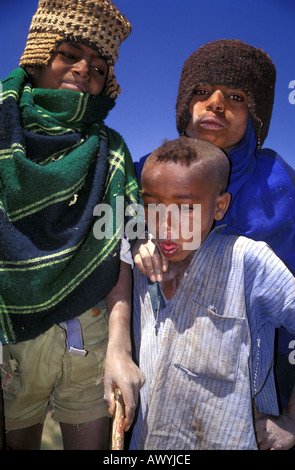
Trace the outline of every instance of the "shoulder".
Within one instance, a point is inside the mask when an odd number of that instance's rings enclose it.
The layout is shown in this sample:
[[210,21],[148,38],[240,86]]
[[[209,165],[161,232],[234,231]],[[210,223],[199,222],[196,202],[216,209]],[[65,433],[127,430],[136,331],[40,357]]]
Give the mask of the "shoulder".
[[109,142],[116,143],[120,145],[123,145],[127,147],[127,145],[124,139],[120,133],[113,129],[105,125],[104,128],[105,132]]
[[260,173],[263,172],[269,179],[273,179],[275,181],[280,181],[289,182],[294,188],[295,184],[295,170],[284,160],[280,154],[271,149],[264,148],[256,152],[257,168]]
[[229,249],[233,251],[234,256],[238,256],[238,257],[243,259],[247,262],[252,262],[257,260],[256,264],[264,262],[266,258],[273,257],[279,259],[275,254],[270,246],[266,242],[262,241],[257,241],[251,238],[247,237],[243,235],[234,234],[229,230],[227,226],[219,226],[214,231],[214,235],[215,239],[212,243],[219,244],[223,247],[223,250]]
[[135,174],[134,167],[129,149],[124,139],[120,133],[113,129],[105,125],[103,131],[105,138],[107,142],[109,154],[113,157],[113,161],[118,165],[121,161],[125,161],[129,166],[129,168],[131,167],[134,169],[132,170]]
[[236,249],[240,250],[242,246],[243,251],[244,265],[245,271],[251,272],[262,273],[268,276],[275,277],[277,280],[280,276],[293,278],[292,274],[286,265],[267,243],[263,241],[256,241],[243,236],[239,236],[235,245]]

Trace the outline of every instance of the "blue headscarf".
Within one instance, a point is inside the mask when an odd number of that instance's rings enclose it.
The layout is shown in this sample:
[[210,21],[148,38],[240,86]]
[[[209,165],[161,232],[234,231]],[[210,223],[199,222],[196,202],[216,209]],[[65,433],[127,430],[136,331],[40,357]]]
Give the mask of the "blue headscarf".
[[229,209],[224,219],[216,224],[227,224],[229,230],[233,233],[246,236],[255,240],[267,242],[273,250],[287,265],[291,271],[295,274],[295,172],[275,151],[268,149],[256,150],[257,142],[254,130],[250,118],[246,132],[238,147],[229,152],[229,158],[231,162],[231,175],[228,190],[232,197]]

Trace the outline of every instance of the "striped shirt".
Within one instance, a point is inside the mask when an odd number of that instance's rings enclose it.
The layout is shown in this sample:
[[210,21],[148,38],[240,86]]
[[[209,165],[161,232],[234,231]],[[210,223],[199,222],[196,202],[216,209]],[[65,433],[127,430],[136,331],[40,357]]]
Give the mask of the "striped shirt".
[[171,301],[165,300],[159,284],[150,285],[147,278],[135,270],[134,323],[135,346],[140,368],[147,378],[141,390],[141,404],[131,440],[130,449],[173,449],[257,449],[252,416],[252,398],[261,413],[278,414],[278,409],[273,374],[274,330],[282,325],[295,334],[295,279],[282,262],[264,242],[256,242],[246,238],[228,234],[223,226],[211,232],[203,244],[196,252]]

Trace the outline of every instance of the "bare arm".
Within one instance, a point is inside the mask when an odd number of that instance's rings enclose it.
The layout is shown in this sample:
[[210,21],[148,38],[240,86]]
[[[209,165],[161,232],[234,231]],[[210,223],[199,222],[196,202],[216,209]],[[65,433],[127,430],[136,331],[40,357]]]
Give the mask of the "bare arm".
[[294,387],[288,403],[282,414],[278,416],[273,416],[258,414],[256,416],[255,423],[257,439],[260,450],[287,450],[295,445],[295,387]]
[[104,377],[105,395],[105,400],[110,414],[113,415],[115,408],[114,391],[116,387],[120,388],[123,398],[125,406],[125,418],[123,426],[126,432],[133,422],[134,416],[138,401],[139,391],[143,383],[143,377],[140,371],[132,359],[132,353],[130,332],[131,310],[131,290],[132,282],[131,267],[127,264],[121,261],[120,275],[117,284],[107,296],[107,303],[109,314],[109,342],[107,351]]

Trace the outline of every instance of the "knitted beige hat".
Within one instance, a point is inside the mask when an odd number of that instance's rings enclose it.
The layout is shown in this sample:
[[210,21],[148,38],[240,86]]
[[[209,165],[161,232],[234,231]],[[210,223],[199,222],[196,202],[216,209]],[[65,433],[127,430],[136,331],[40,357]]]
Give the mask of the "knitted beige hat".
[[106,94],[115,100],[120,91],[114,73],[114,65],[118,58],[120,44],[128,37],[131,31],[131,25],[127,19],[110,0],[39,0],[38,8],[32,20],[25,49],[20,61],[20,66],[47,67],[55,49],[61,41],[67,40],[80,42],[91,47],[102,55],[108,63],[109,69],[106,85]]

